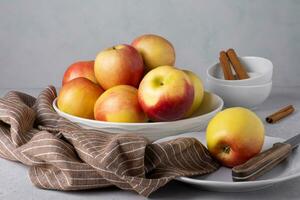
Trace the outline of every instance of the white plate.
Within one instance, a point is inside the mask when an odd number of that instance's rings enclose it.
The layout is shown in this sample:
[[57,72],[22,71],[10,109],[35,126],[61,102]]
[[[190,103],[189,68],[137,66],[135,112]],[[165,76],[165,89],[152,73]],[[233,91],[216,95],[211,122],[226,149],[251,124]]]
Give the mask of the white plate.
[[205,92],[204,98],[202,103],[199,109],[191,118],[169,122],[163,122],[141,123],[120,123],[100,121],[86,119],[74,116],[63,112],[58,109],[56,103],[56,99],[54,100],[53,105],[54,109],[59,115],[72,121],[78,124],[84,128],[101,130],[101,131],[114,134],[121,133],[133,133],[140,134],[146,137],[151,141],[177,134],[195,131],[200,131],[206,128],[207,125],[211,118],[221,111],[223,107],[223,100],[218,96],[212,93]]
[[[262,189],[273,185],[274,184],[293,179],[293,178],[300,177],[300,161],[299,150],[297,147],[292,153],[287,160],[284,161],[272,170],[261,177],[257,181],[237,182],[233,182],[231,176],[231,169],[223,167],[213,173],[206,175],[202,176],[188,177],[178,177],[177,180],[183,182],[187,183],[205,190],[223,192],[239,192],[252,191]],[[166,138],[156,141],[157,142],[165,141],[180,137],[194,137],[199,140],[202,144],[206,145],[205,134],[204,132],[193,132],[170,137]],[[283,139],[272,137],[266,136],[264,145],[263,150],[271,147],[274,143],[278,142],[283,141]]]

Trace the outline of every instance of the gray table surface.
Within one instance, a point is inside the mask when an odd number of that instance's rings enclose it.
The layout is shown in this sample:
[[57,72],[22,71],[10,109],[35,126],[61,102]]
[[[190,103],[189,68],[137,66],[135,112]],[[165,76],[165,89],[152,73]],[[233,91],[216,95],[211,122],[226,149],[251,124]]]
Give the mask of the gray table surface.
[[[122,191],[116,188],[110,188],[88,191],[68,192],[52,191],[39,189],[33,186],[30,181],[28,175],[27,167],[21,164],[5,160],[0,158],[0,200],[38,200],[42,199],[44,200],[53,199],[57,200],[98,199],[105,199],[109,200],[120,199],[136,200],[141,199],[147,199],[132,192],[126,191]],[[191,187],[192,186],[175,181],[171,182],[150,196],[151,199],[183,199],[187,200],[196,199],[270,199],[300,199],[300,177],[280,184],[278,184],[263,190],[243,193],[230,193],[210,192]],[[300,87],[292,87],[288,88],[280,87],[274,87],[270,97],[254,111],[263,119],[269,113],[287,104],[293,104],[299,111],[300,107]],[[288,138],[300,132],[300,112],[296,111],[293,115],[279,123],[273,125],[265,124],[267,135],[275,137]],[[19,91],[23,91],[33,95],[37,95],[41,89],[18,89]],[[0,89],[0,95],[3,95],[11,89]]]

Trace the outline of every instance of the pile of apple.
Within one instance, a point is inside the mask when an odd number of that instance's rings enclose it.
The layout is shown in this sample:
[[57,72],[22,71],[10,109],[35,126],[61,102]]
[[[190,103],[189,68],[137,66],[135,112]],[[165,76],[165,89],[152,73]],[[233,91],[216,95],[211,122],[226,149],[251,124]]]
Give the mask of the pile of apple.
[[66,113],[79,117],[103,121],[116,122],[135,122],[160,121],[171,121],[189,117],[199,108],[203,98],[204,91],[202,82],[199,77],[191,71],[183,70],[174,67],[175,61],[175,51],[172,44],[163,37],[149,34],[138,37],[129,45],[125,44],[119,45],[103,50],[96,56],[95,61],[87,61],[77,62],[71,65],[66,71],[63,78],[63,85],[58,97],[57,105],[60,110]]

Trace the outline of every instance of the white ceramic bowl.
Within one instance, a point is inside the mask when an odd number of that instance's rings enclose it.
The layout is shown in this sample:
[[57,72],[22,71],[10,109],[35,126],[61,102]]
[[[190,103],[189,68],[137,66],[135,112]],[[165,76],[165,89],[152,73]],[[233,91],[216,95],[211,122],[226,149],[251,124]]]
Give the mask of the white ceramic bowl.
[[163,138],[169,136],[187,132],[198,131],[205,129],[208,123],[212,117],[222,110],[223,106],[223,100],[218,96],[212,93],[205,92],[204,98],[202,103],[199,109],[191,118],[168,122],[137,123],[122,123],[99,121],[86,119],[74,116],[63,112],[59,110],[56,103],[56,98],[53,102],[53,107],[58,114],[63,117],[69,120],[78,124],[83,128],[100,130],[104,132],[115,134],[122,133],[133,133],[140,134],[146,137],[151,141]]
[[273,65],[271,61],[265,58],[259,57],[240,57],[239,59],[240,61],[246,69],[250,77],[249,79],[237,80],[225,80],[224,77],[222,69],[220,66],[220,62],[212,66],[207,69],[207,79],[214,82],[221,84],[230,85],[242,86],[257,85],[266,83],[271,81],[272,79],[273,69]]
[[227,85],[221,84],[211,80],[207,80],[207,84],[206,84],[208,91],[212,92],[220,96],[224,101],[225,108],[226,107],[232,107],[239,106],[249,108],[254,108],[259,105],[263,103],[268,97],[271,91],[272,87],[272,83],[271,81],[267,83],[259,85],[249,86],[239,86]]

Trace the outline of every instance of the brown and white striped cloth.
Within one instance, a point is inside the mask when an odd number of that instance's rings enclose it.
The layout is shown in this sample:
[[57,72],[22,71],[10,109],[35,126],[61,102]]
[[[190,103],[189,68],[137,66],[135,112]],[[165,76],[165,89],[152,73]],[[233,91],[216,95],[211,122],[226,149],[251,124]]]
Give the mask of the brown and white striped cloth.
[[18,161],[30,167],[29,173],[31,181],[39,188],[59,190],[80,190],[116,186],[122,189],[135,191],[141,195],[147,196],[176,177],[181,176],[190,176],[210,173],[218,169],[218,164],[212,159],[207,150],[200,142],[193,138],[181,138],[166,142],[154,144],[148,142],[146,138],[133,134],[106,134],[99,131],[84,129],[73,123],[57,115],[52,107],[52,103],[56,96],[55,88],[51,86],[46,89],[36,98],[20,92],[11,91],[0,99],[0,157],[14,161]]

